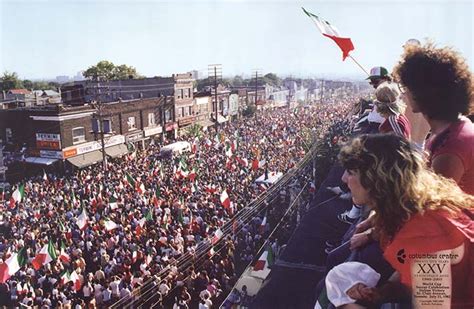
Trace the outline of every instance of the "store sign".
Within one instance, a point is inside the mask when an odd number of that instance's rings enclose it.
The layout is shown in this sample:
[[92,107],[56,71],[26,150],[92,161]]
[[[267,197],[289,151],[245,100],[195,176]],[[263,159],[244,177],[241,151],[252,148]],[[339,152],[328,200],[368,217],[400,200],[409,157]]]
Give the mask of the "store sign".
[[163,130],[161,126],[158,126],[153,128],[147,129],[144,130],[144,136],[146,137],[162,133],[163,131]]
[[179,126],[183,126],[188,125],[192,123],[193,123],[195,118],[192,116],[193,117],[183,118],[178,120],[179,124]]
[[[65,159],[67,158],[101,149],[102,146],[100,141],[94,141],[75,146],[69,147],[63,150],[62,152]],[[125,136],[121,135],[115,135],[109,138],[105,138],[105,148],[116,145],[125,143]]]
[[165,130],[166,131],[170,131],[174,129],[177,129],[178,128],[178,124],[176,123],[168,123],[167,125],[166,123]]
[[63,159],[63,152],[61,151],[54,151],[44,150],[40,150],[40,157],[46,158]]
[[126,136],[126,140],[127,142],[131,142],[141,139],[143,137],[143,133],[141,130],[140,132],[132,134]]
[[36,148],[41,149],[46,149],[59,150],[61,149],[60,134],[40,133],[36,133]]
[[36,133],[36,140],[39,141],[60,141],[60,134],[41,133]]

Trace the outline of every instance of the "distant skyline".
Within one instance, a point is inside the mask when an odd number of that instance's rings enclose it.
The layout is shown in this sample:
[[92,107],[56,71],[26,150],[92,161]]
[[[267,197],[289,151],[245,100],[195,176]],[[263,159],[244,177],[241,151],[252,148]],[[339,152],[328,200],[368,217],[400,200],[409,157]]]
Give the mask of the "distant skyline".
[[391,70],[401,54],[403,43],[410,38],[431,39],[441,46],[449,45],[460,51],[467,60],[472,71],[474,64],[474,5],[474,1],[297,1],[290,0],[256,1],[233,0],[211,1],[149,1],[65,0],[61,1],[25,0],[12,1],[0,0],[0,71],[17,72],[21,79],[40,79],[66,75],[71,77],[102,60],[134,66],[140,74],[147,76],[168,76],[172,74],[197,70],[206,77],[208,64],[221,63],[224,76],[249,75],[257,68],[262,75],[271,72],[281,75],[361,78],[365,75],[349,58],[343,63],[341,52],[332,41],[322,36],[308,17],[303,14],[301,6],[327,20],[338,28],[341,34],[352,39],[355,49],[351,54],[368,70],[373,66],[382,65]]

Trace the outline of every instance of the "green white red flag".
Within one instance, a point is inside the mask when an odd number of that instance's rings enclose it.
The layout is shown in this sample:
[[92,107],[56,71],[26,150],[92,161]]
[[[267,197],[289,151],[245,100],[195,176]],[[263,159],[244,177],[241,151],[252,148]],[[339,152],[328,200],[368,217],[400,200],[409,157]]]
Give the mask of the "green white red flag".
[[57,258],[56,250],[55,249],[51,241],[49,241],[48,244],[44,245],[40,252],[36,255],[32,262],[32,264],[35,270],[38,270],[43,266],[49,263]]
[[4,283],[19,270],[22,266],[26,265],[27,261],[26,249],[24,248],[23,248],[18,251],[18,253],[14,253],[2,264],[0,264],[0,283]]
[[333,40],[338,46],[341,50],[343,54],[343,62],[349,55],[350,51],[354,50],[354,46],[350,38],[342,37],[341,36],[338,31],[335,27],[325,20],[316,15],[309,12],[303,8],[302,8],[305,14],[312,20],[323,35]]

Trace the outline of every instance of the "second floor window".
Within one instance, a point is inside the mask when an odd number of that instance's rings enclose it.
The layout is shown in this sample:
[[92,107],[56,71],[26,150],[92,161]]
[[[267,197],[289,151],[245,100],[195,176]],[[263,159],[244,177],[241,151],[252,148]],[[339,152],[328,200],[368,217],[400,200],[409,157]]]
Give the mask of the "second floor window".
[[155,120],[155,114],[153,113],[149,113],[148,116],[148,125],[150,126],[154,126],[156,125]]
[[128,126],[128,130],[132,130],[136,129],[136,126],[135,117],[128,117],[128,121],[127,122]]
[[77,127],[72,129],[73,144],[74,144],[86,141],[85,140],[85,131],[84,127]]

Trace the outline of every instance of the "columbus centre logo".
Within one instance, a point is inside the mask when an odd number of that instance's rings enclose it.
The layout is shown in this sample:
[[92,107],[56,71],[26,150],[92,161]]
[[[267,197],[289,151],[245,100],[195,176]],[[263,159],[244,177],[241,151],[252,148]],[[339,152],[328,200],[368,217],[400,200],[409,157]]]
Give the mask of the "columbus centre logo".
[[397,260],[402,264],[404,264],[407,257],[405,251],[405,249],[400,249],[397,253]]

